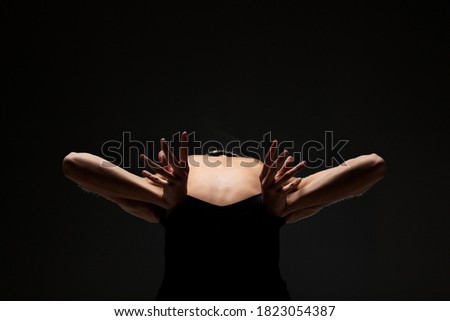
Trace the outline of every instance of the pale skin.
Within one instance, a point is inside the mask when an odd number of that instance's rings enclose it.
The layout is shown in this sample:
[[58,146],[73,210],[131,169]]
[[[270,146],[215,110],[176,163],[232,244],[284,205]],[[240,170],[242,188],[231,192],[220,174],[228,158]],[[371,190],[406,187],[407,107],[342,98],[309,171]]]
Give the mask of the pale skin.
[[80,186],[117,204],[126,212],[151,223],[159,223],[161,211],[175,207],[182,203],[186,195],[220,206],[226,206],[260,194],[267,211],[273,215],[285,217],[287,223],[293,223],[315,214],[328,205],[347,198],[362,194],[384,177],[386,165],[383,159],[375,153],[353,158],[338,166],[323,170],[303,178],[295,176],[307,165],[303,162],[295,164],[292,156],[286,151],[277,154],[278,141],[273,141],[264,161],[245,157],[210,156],[202,155],[187,155],[187,132],[182,132],[180,148],[176,154],[164,139],[161,140],[161,150],[158,155],[159,164],[144,155],[140,155],[150,169],[142,172],[142,177],[131,173],[97,156],[87,153],[71,153],[63,159],[63,170],[65,175]]

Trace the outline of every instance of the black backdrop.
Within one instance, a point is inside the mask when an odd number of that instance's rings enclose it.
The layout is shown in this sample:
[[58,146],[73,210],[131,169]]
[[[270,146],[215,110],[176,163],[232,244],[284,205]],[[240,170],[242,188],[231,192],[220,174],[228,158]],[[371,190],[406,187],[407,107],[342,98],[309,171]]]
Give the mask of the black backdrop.
[[61,174],[61,160],[69,151],[87,151],[98,155],[104,141],[121,139],[123,131],[131,132],[133,140],[156,140],[179,130],[195,131],[199,140],[260,140],[267,131],[280,140],[293,140],[298,144],[314,139],[323,141],[324,131],[333,131],[336,138],[350,140],[343,152],[345,158],[376,151],[388,164],[387,177],[363,197],[335,204],[312,218],[283,227],[281,235],[281,270],[294,300],[409,300],[450,299],[450,264],[448,186],[448,120],[441,112],[449,106],[449,4],[445,1],[416,3],[404,2],[305,2],[294,6],[277,2],[212,2],[207,6],[196,6],[187,1],[180,5],[149,1],[143,6],[94,6],[88,2],[18,4],[3,9],[5,68],[3,119],[4,207],[2,211],[3,267],[0,295],[3,300],[153,300],[163,275],[163,228],[125,214],[116,205],[82,192]]

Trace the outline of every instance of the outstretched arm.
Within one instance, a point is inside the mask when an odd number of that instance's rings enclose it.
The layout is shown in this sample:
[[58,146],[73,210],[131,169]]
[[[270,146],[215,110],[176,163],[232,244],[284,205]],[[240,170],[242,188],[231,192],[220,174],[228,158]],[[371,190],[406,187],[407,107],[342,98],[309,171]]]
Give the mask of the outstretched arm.
[[366,191],[377,182],[383,178],[385,173],[385,162],[381,157],[375,154],[361,156],[351,159],[336,167],[328,169],[322,171],[304,178],[300,184],[298,189],[288,195],[286,214],[285,216],[288,223],[292,223],[314,214],[324,207],[331,204],[349,197],[358,195]]
[[143,170],[144,177],[137,176],[97,156],[87,153],[71,153],[64,158],[63,163],[64,174],[83,188],[99,195],[117,204],[128,213],[153,223],[159,222],[161,210],[175,207],[183,200],[187,192],[187,180],[189,169],[187,158],[187,150],[188,142],[187,133],[183,132],[181,136],[179,155],[180,159],[176,158],[165,139],[161,139],[162,150],[158,153],[161,166],[144,155],[140,155],[156,174]]
[[135,175],[97,156],[87,153],[78,153],[72,152],[65,157],[62,164],[64,175],[85,189],[116,203],[126,211],[147,221],[155,223],[159,221],[158,207],[163,207],[164,205],[162,198],[162,189],[144,178]]

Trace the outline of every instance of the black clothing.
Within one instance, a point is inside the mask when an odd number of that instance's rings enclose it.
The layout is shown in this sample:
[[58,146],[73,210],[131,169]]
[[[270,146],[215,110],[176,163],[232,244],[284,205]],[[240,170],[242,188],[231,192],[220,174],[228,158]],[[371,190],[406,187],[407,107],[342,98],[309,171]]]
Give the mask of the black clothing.
[[268,213],[265,209],[259,194],[227,206],[215,205],[188,195],[183,203],[176,208],[165,212],[161,217],[161,223],[165,228],[165,269],[163,281],[156,300],[291,300],[286,285],[281,277],[279,267],[279,229],[286,223],[285,219]]

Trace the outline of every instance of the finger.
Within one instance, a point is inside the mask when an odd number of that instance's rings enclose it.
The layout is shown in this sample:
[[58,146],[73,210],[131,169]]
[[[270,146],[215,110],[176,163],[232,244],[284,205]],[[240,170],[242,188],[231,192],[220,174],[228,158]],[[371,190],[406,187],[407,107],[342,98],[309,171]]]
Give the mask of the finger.
[[276,179],[275,183],[274,184],[274,188],[278,189],[278,188],[282,187],[285,183],[297,173],[301,170],[306,167],[306,163],[307,162],[303,161],[301,162],[292,168],[287,170],[280,178]]
[[281,190],[286,193],[291,193],[297,190],[302,180],[302,179],[300,176],[293,181],[292,182],[287,184],[284,186],[283,186]]
[[170,183],[168,180],[166,180],[162,179],[151,173],[145,170],[142,171],[143,176],[144,176],[156,184],[161,187],[165,187],[171,184]]
[[171,147],[170,149],[169,142],[163,138],[162,138],[160,142],[161,142],[161,147],[167,157],[168,161],[168,164],[174,168],[177,167],[174,165],[177,165],[177,159],[173,153]]
[[286,175],[290,175],[293,176],[300,171],[306,167],[306,161],[303,161],[301,162],[292,168],[288,171],[287,170]]
[[285,173],[291,169],[292,168],[291,164],[292,165],[294,161],[294,159],[292,156],[288,156],[283,164],[281,168],[276,174],[276,178],[278,177],[282,177]]
[[287,150],[284,150],[278,157],[276,160],[269,169],[267,174],[266,177],[266,186],[271,186],[275,181],[275,176],[280,167],[281,167],[287,158],[289,154]]
[[163,176],[171,181],[175,179],[174,175],[166,169],[160,165],[156,163],[145,155],[143,154],[140,155],[140,156],[143,161],[144,159],[145,164],[152,169],[157,173]]
[[262,171],[260,175],[260,179],[263,180],[266,176],[269,169],[272,164],[276,154],[277,148],[278,143],[277,140],[273,140],[275,141],[272,141],[270,148],[269,146],[269,151],[267,152],[265,156],[264,165]]
[[188,138],[187,133],[185,130],[183,133],[182,131],[181,137],[179,153],[180,166],[185,169],[187,169],[188,165],[187,159],[188,151]]
[[180,178],[186,175],[186,173],[177,159],[169,145],[169,144],[170,143],[163,138],[161,140],[161,144],[162,148],[168,159],[168,163],[172,170],[172,174],[176,177]]

